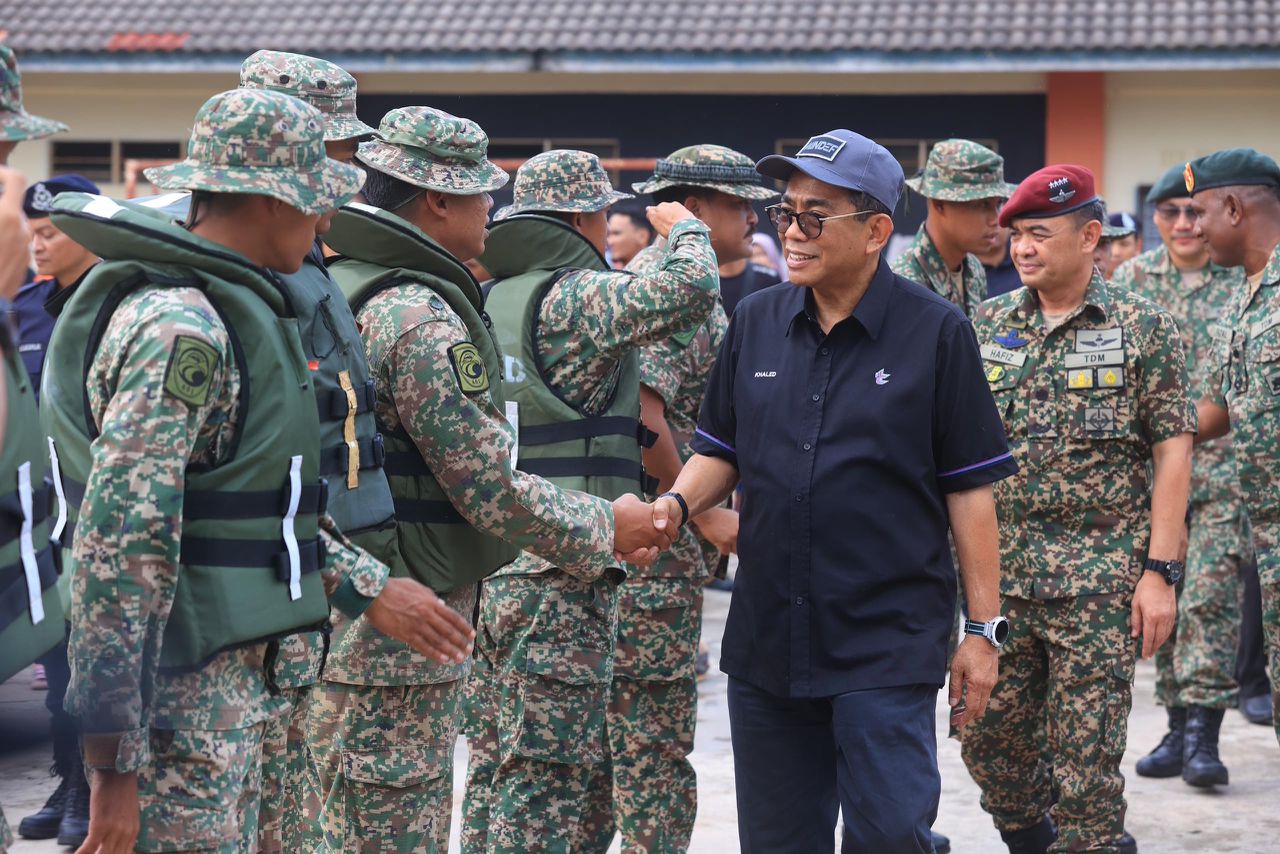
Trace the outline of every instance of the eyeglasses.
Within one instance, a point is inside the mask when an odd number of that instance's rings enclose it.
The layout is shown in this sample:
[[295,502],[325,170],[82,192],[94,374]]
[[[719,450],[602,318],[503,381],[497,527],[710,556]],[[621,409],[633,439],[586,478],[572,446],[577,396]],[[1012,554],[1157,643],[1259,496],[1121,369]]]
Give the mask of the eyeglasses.
[[1192,207],[1188,206],[1165,205],[1156,207],[1156,214],[1166,221],[1175,222],[1181,217],[1185,215],[1189,222],[1196,222],[1198,215]]
[[876,211],[866,210],[837,215],[823,215],[810,212],[797,212],[779,205],[766,207],[765,211],[771,223],[780,235],[788,231],[793,221],[797,223],[802,233],[809,239],[816,239],[822,234],[824,221],[863,216],[876,213]]

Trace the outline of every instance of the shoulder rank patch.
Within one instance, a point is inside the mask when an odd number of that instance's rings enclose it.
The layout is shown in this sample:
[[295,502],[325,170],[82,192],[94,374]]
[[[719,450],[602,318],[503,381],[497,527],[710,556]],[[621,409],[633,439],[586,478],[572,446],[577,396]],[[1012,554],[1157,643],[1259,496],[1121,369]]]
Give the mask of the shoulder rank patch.
[[218,352],[206,342],[190,336],[178,335],[175,339],[165,374],[164,389],[175,397],[192,406],[204,406],[208,401],[213,375],[220,361]]
[[490,382],[482,357],[475,345],[469,342],[463,342],[451,346],[448,351],[451,364],[460,387],[465,394],[476,394],[489,390]]

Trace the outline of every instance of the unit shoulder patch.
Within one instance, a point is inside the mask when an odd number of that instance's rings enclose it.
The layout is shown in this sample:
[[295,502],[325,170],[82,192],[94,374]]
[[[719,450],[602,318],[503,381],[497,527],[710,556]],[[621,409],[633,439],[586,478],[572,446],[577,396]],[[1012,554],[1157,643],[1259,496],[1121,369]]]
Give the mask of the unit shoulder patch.
[[464,393],[470,395],[487,391],[491,384],[481,354],[474,344],[467,342],[451,345],[448,350],[450,361],[459,385]]
[[208,402],[213,376],[221,358],[216,349],[206,342],[191,336],[179,335],[175,337],[165,373],[164,389],[178,399],[192,406],[199,407]]

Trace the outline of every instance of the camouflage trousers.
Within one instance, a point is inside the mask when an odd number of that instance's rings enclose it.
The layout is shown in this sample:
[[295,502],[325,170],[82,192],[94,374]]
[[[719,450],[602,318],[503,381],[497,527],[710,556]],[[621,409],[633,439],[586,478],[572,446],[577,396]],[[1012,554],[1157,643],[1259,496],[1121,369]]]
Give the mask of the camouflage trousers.
[[435,684],[394,686],[368,686],[323,681],[312,689],[306,735],[319,787],[319,819],[328,849],[335,854],[361,852],[447,852],[453,791],[453,749],[458,733],[463,679]]
[[265,722],[250,727],[228,730],[150,730],[151,762],[138,771],[138,792],[141,826],[135,848],[140,852],[215,852],[223,854],[256,850],[261,793]]
[[[1137,642],[1129,636],[1131,593],[1074,597],[1036,601],[1003,596],[1003,612],[1011,624],[1010,638],[1000,653],[998,680],[984,716],[968,725],[961,735],[963,761],[982,791],[981,804],[1002,832],[1030,827],[1050,813],[1058,827],[1058,838],[1049,852],[1118,852],[1115,843],[1124,833],[1124,779],[1119,767],[1126,743]],[[1053,804],[1055,788],[1060,798]]]
[[612,658],[617,621],[616,582],[609,577],[586,583],[558,570],[538,575],[493,577],[482,584],[474,668],[468,690],[466,728],[470,754],[463,810],[462,847],[463,852],[576,852],[585,850],[611,826],[608,793],[590,792],[594,767],[605,760],[605,717],[612,677]]
[[287,715],[271,719],[265,723],[262,792],[262,801],[259,819],[259,854],[283,854],[302,851],[313,852],[320,847],[321,835],[316,817],[320,814],[317,783],[314,777],[305,740],[310,687],[283,689],[282,695],[289,700],[290,709]]
[[[1257,556],[1262,608],[1262,623],[1268,662],[1268,674],[1273,690],[1280,690],[1280,642],[1280,521],[1252,525],[1253,540]],[[1274,715],[1273,719],[1278,742],[1280,740],[1280,715]]]
[[1192,514],[1185,575],[1177,590],[1178,612],[1174,633],[1156,654],[1156,701],[1165,706],[1194,706],[1225,709],[1234,707],[1237,699],[1235,668],[1240,619],[1240,594],[1239,573],[1242,561],[1248,559],[1251,552],[1242,510],[1231,501],[1195,506]]
[[626,582],[619,588],[619,614],[612,694],[607,711],[607,734],[610,756],[594,770],[590,791],[594,794],[612,792],[612,821],[584,850],[606,852],[616,829],[622,837],[622,852],[685,852],[688,847],[697,810],[697,777],[688,756],[693,751],[697,704],[696,652],[701,629],[702,586],[686,579],[640,579]]

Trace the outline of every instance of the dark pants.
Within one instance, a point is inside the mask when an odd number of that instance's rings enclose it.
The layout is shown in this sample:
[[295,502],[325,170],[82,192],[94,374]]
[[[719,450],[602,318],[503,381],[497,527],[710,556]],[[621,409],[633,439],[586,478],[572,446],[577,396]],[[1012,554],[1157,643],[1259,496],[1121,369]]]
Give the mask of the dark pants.
[[930,827],[937,814],[940,792],[934,719],[938,687],[923,685],[857,691],[820,699],[782,698],[731,677],[728,684],[728,703],[733,747],[740,845],[744,854],[787,852],[807,854],[832,850],[838,807],[844,815],[844,833],[841,851],[845,854],[927,854],[932,851]]
[[53,739],[55,766],[60,777],[69,774],[79,753],[79,729],[77,719],[65,711],[63,704],[70,677],[67,644],[65,640],[40,658],[38,662],[45,667],[48,688],[44,704],[51,715],[51,728]]
[[1246,699],[1271,693],[1271,688],[1267,675],[1267,664],[1264,648],[1260,583],[1256,562],[1250,561],[1242,565],[1240,575],[1242,586],[1241,621],[1236,673],[1240,697]]

